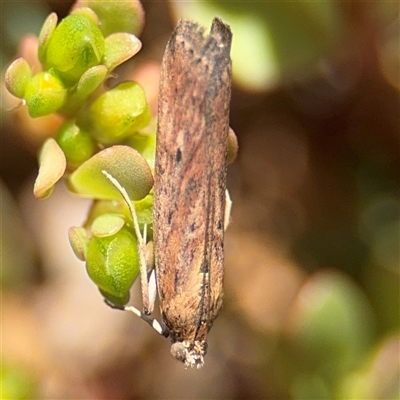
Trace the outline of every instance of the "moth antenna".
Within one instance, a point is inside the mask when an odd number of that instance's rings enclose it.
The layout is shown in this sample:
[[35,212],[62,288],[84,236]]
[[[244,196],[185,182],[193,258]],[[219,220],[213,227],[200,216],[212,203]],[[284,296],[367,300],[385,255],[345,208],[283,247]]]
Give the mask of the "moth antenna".
[[111,174],[104,170],[102,170],[103,175],[107,178],[120,193],[122,196],[129,209],[133,223],[135,232],[136,235],[138,240],[143,241],[145,241],[144,240],[140,231],[135,208],[134,204],[131,201],[127,193],[125,188],[119,183],[117,179],[112,176]]
[[129,209],[131,216],[136,237],[137,237],[139,258],[140,274],[141,285],[144,314],[150,315],[153,310],[155,304],[150,304],[149,297],[149,293],[147,271],[147,259],[146,255],[147,255],[146,245],[147,225],[145,225],[144,232],[143,236],[140,230],[136,210],[134,204],[130,199],[126,190],[111,174],[104,170],[102,170],[103,175],[107,178],[120,193],[121,194]]

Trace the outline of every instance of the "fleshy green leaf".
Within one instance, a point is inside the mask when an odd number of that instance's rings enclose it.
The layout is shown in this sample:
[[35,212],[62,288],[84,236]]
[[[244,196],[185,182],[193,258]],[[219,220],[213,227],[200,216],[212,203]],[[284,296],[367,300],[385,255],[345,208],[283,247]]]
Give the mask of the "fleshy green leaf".
[[58,18],[56,13],[51,13],[47,18],[42,27],[39,37],[38,49],[38,53],[39,59],[42,64],[45,64],[46,60],[46,54],[48,46],[50,42],[51,37],[55,30],[57,25]]
[[88,19],[89,20],[97,26],[101,25],[98,17],[96,13],[90,8],[86,7],[81,7],[83,8],[78,8],[74,9],[71,13],[71,15],[79,15]]
[[87,70],[81,77],[78,83],[75,96],[77,101],[81,101],[88,96],[97,89],[104,80],[107,74],[107,68],[103,65],[98,65]]
[[56,138],[57,142],[63,151],[70,167],[77,167],[92,156],[96,150],[95,144],[90,134],[84,130],[80,129],[75,123],[74,121],[68,121],[62,125],[57,134]]
[[121,230],[125,223],[125,219],[123,215],[117,214],[103,214],[95,219],[91,227],[91,231],[93,236],[100,237],[105,237],[114,235]]
[[135,36],[131,34],[125,33],[116,33],[109,36],[105,39],[105,49],[103,61],[105,66],[111,71],[124,62],[136,54],[140,51],[142,45],[140,40]]
[[113,304],[115,305],[122,306],[126,305],[129,301],[130,295],[129,291],[123,296],[122,297],[116,296],[114,296],[109,293],[108,293],[100,288],[99,289],[100,293],[104,296],[103,297]]
[[104,53],[104,38],[99,28],[89,19],[80,15],[69,15],[59,24],[51,37],[46,54],[46,67],[56,69],[62,78],[67,84],[72,85],[78,82],[83,73],[90,68],[100,64]]
[[149,164],[151,169],[154,170],[155,162],[156,137],[155,132],[149,133],[144,133],[140,132],[140,133],[134,135],[129,138],[128,144],[132,147],[140,152],[140,153],[146,160]]
[[38,198],[44,198],[50,195],[54,185],[64,174],[66,167],[66,161],[64,153],[57,143],[53,138],[49,138],[44,143],[39,156],[39,172],[34,185],[34,195]]
[[88,116],[89,122],[93,129],[93,134],[102,144],[113,144],[119,142],[143,128],[150,122],[151,116],[150,110],[148,106],[143,88],[137,82],[125,82],[106,92],[97,98],[90,107]]
[[82,261],[85,261],[86,245],[87,247],[88,240],[87,236],[86,231],[84,228],[80,227],[71,227],[70,229],[69,227],[68,235],[71,246],[77,258]]
[[32,76],[31,69],[27,61],[23,58],[17,58],[7,69],[5,75],[5,84],[10,93],[19,98],[24,98],[26,87]]
[[103,83],[106,77],[108,72],[107,68],[103,65],[97,65],[85,71],[79,80],[77,85],[73,90],[69,92],[68,100],[64,106],[61,111],[65,115],[76,116],[89,96]]
[[123,228],[116,235],[104,237],[92,237],[87,246],[86,261],[86,265],[89,276],[98,287],[103,291],[111,295],[120,298],[125,297],[139,273],[139,267],[136,238],[128,230]]
[[154,197],[152,193],[148,195],[143,199],[139,201],[135,201],[135,209],[136,211],[139,224],[146,224],[149,226],[153,221],[153,213],[152,215],[153,207],[153,197]]
[[25,99],[30,116],[33,118],[51,114],[59,110],[65,103],[67,92],[63,84],[57,76],[49,72],[40,72],[31,79],[28,82],[25,89]]
[[150,168],[144,158],[135,150],[127,146],[114,146],[103,150],[95,155],[83,164],[75,171],[71,175],[69,179],[69,183],[71,190],[83,196],[101,199],[121,199],[121,195],[108,179],[102,173],[103,169],[113,176],[126,190],[130,198],[134,200],[138,200],[144,198],[150,191],[153,185],[153,179]]
[[238,142],[237,137],[235,133],[231,127],[229,127],[228,138],[228,144],[227,159],[227,163],[230,164],[234,162],[237,156],[238,150]]
[[127,206],[124,202],[120,201],[108,200],[98,200],[93,202],[90,208],[84,225],[86,229],[90,229],[94,221],[100,216],[104,214],[119,214],[124,216],[126,221],[130,219],[130,214],[129,210]]
[[127,32],[139,36],[144,26],[144,11],[140,1],[136,0],[125,1],[117,0],[100,1],[98,0],[78,0],[75,4],[75,8],[82,7],[89,7],[94,11],[101,21],[100,27],[105,37],[113,33],[120,32]]

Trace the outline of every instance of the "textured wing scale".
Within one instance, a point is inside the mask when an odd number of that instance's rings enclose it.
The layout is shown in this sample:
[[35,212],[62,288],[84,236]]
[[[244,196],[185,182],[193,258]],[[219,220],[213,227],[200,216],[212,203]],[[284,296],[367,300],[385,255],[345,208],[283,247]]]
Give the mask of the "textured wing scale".
[[229,28],[219,20],[215,19],[209,36],[205,38],[203,30],[193,23],[186,21],[181,21],[168,44],[163,59],[159,104],[155,178],[154,231],[156,274],[162,318],[170,330],[173,342],[180,341],[205,343],[207,333],[222,304],[224,255],[223,250],[226,177],[226,156],[229,115],[231,69],[230,57],[231,33]]

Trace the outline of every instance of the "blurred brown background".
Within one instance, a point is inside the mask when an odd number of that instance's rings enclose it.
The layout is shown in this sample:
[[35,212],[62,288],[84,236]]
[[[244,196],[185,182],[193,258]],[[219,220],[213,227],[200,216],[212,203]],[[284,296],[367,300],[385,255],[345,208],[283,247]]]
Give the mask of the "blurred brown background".
[[[229,186],[233,203],[233,220],[226,237],[225,305],[211,332],[205,366],[201,371],[186,370],[169,356],[169,343],[135,317],[107,308],[94,284],[88,279],[84,264],[75,258],[67,240],[68,227],[81,224],[90,204],[72,196],[60,185],[48,200],[34,200],[32,190],[37,167],[36,154],[43,138],[54,132],[53,120],[30,121],[20,112],[10,111],[10,98],[2,87],[0,160],[1,176],[2,348],[2,383],[4,399],[128,399],[150,398],[171,399],[394,399],[399,397],[399,238],[400,216],[399,185],[399,87],[399,8],[397,2],[202,2],[192,3],[143,1],[147,22],[142,36],[143,49],[120,73],[134,75],[145,87],[155,109],[158,65],[178,14],[197,20],[220,14],[232,27],[235,42],[232,56],[235,69],[230,122],[239,139],[239,157],[229,169]],[[2,72],[16,56],[19,38],[28,31],[37,34],[48,12],[56,11],[60,18],[66,16],[73,2],[2,2],[1,29]],[[131,302],[140,306],[139,286],[135,283]]]

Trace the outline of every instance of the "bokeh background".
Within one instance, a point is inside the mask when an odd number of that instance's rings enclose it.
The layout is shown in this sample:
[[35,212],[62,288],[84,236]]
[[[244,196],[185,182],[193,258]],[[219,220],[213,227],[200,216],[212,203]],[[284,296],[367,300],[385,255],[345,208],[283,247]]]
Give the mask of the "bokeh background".
[[[399,3],[386,1],[350,2],[255,2],[205,1],[191,2],[143,1],[146,17],[142,52],[119,70],[121,78],[137,79],[146,89],[152,108],[156,111],[159,65],[167,41],[178,18],[184,16],[209,26],[214,15],[220,16],[232,26],[234,78],[230,124],[238,135],[240,150],[237,161],[229,167],[229,188],[234,202],[232,220],[226,236],[225,305],[211,332],[205,367],[201,370],[186,370],[169,356],[169,343],[136,317],[106,307],[97,289],[86,274],[84,264],[75,258],[68,241],[67,228],[83,223],[89,204],[86,200],[75,198],[60,184],[48,200],[35,200],[32,191],[37,167],[36,154],[44,138],[53,135],[60,122],[56,117],[29,120],[25,109],[9,111],[15,104],[2,85],[0,157],[1,178],[2,348],[2,399],[396,399],[400,397],[399,272],[400,201],[399,196],[399,97],[400,82]],[[18,53],[18,41],[27,33],[38,34],[45,17],[54,10],[62,19],[73,4],[68,1],[1,1],[1,74]],[[140,306],[139,286],[135,283],[131,302]]]

